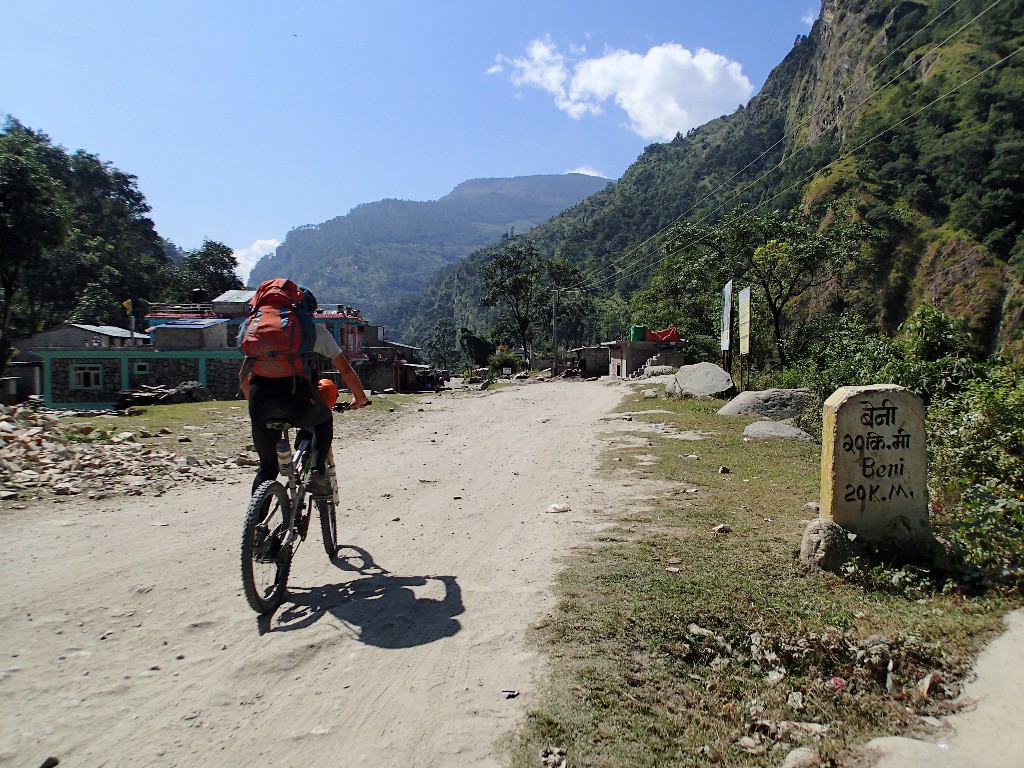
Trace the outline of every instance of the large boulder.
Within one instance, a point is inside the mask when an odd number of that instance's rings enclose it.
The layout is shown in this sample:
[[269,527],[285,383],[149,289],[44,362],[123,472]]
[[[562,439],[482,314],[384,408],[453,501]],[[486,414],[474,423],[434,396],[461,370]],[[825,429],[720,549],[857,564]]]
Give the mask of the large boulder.
[[666,383],[666,393],[680,398],[692,397],[697,398],[730,398],[735,394],[736,388],[731,375],[718,366],[712,363],[700,363],[694,365],[684,366]]
[[789,389],[773,388],[760,391],[746,391],[739,394],[719,410],[718,414],[724,416],[757,416],[779,421],[796,417],[810,403],[811,395],[808,389]]
[[810,434],[789,423],[766,420],[750,423],[744,430],[743,434],[745,438],[762,439],[779,438],[784,439],[795,439],[807,441],[815,440]]
[[843,565],[851,559],[862,559],[862,553],[849,538],[849,534],[844,528],[829,520],[818,519],[810,523],[805,529],[801,543],[800,560],[805,567],[812,571],[824,571],[839,574]]
[[650,365],[645,367],[641,378],[649,378],[657,376],[670,375],[676,373],[676,368],[666,365]]

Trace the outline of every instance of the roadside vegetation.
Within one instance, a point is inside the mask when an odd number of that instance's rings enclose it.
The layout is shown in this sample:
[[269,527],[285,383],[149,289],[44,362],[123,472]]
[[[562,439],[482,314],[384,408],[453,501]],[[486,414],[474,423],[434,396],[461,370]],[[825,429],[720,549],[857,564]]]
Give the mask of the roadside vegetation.
[[[778,766],[792,747],[813,747],[824,761],[843,763],[873,736],[927,730],[929,717],[947,712],[980,645],[1000,630],[1002,614],[1023,603],[1014,582],[995,578],[971,579],[969,569],[932,574],[884,566],[844,578],[803,573],[797,558],[800,538],[818,495],[820,448],[800,441],[744,441],[741,432],[750,419],[717,417],[718,402],[651,401],[633,397],[621,410],[665,409],[672,412],[633,416],[640,445],[611,451],[606,466],[622,483],[656,481],[644,507],[612,511],[620,527],[572,553],[561,575],[558,611],[537,624],[534,640],[553,658],[547,695],[532,708],[514,752],[515,766],[535,765],[541,749],[560,748],[571,766]],[[933,514],[941,533],[950,534],[965,527],[942,510]],[[665,435],[672,427],[704,433],[704,440],[690,442]],[[964,545],[966,562],[984,571],[992,553],[977,557]],[[980,525],[959,541],[991,532]],[[1008,525],[984,515],[987,526]],[[972,500],[962,509],[981,510]]]

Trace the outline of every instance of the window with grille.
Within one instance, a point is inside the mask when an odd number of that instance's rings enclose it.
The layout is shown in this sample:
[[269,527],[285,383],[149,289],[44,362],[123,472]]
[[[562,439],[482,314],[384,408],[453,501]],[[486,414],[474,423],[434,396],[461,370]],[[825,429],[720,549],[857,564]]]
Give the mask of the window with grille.
[[88,364],[74,364],[69,367],[70,381],[70,388],[73,390],[97,390],[102,389],[102,368],[100,365]]

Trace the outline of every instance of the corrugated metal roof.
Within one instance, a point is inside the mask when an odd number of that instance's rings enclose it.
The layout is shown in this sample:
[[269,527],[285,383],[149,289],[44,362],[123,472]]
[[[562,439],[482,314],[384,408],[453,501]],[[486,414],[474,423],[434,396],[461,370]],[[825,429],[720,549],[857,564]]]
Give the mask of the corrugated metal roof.
[[[121,338],[130,338],[132,334],[130,330],[113,326],[99,326],[83,324],[69,324],[73,327],[85,330],[91,333]],[[145,335],[136,330],[135,336]]]
[[248,303],[255,294],[256,290],[250,290],[244,289],[242,290],[230,290],[225,292],[213,299],[213,303]]

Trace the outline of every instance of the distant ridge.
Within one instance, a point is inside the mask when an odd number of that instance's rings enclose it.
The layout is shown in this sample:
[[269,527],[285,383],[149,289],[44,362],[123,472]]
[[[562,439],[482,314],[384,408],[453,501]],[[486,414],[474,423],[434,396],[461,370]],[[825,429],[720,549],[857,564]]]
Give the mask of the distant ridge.
[[379,322],[386,320],[379,315],[386,305],[419,292],[431,276],[479,248],[498,242],[510,229],[521,234],[583,200],[610,183],[607,179],[575,173],[560,175],[539,175],[500,179],[473,179],[461,183],[439,200],[422,202],[388,199],[359,205],[347,214],[316,225],[308,225],[291,230],[274,254],[264,257],[254,266],[248,281],[251,286],[271,277],[286,276],[310,287],[322,302],[336,301],[362,308],[365,316]]

